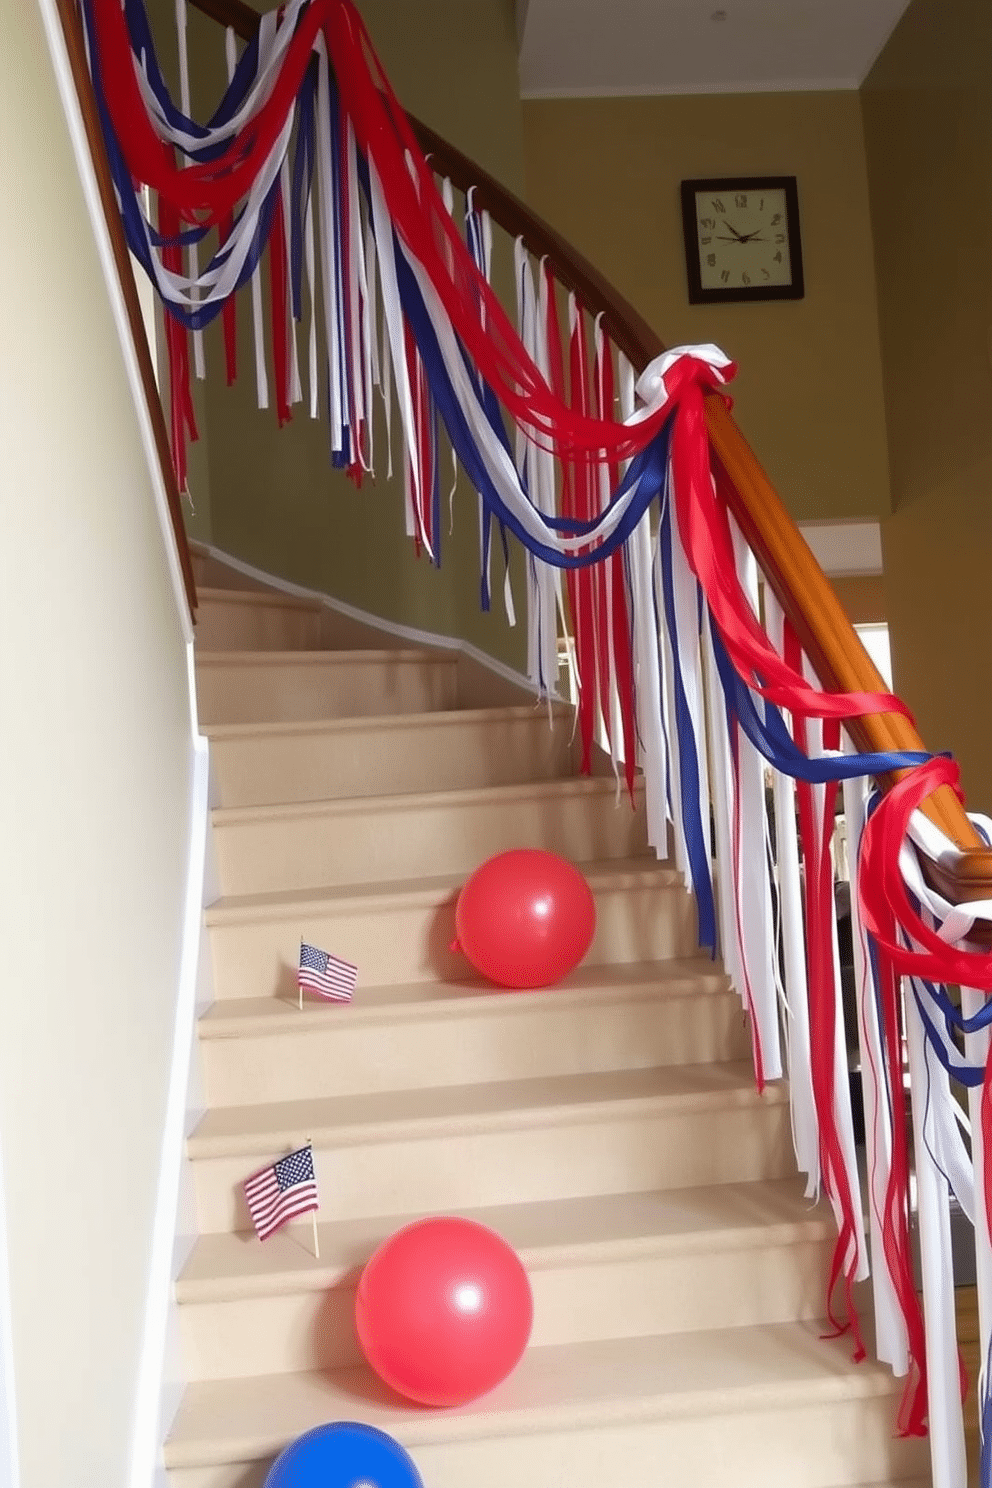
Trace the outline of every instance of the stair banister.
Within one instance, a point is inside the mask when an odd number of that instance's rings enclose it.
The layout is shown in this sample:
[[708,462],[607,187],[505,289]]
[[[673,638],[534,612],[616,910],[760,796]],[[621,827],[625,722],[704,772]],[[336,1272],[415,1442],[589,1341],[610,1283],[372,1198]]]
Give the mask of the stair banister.
[[182,511],[181,498],[170,451],[169,438],[148,340],[104,141],[86,55],[85,43],[75,0],[55,0],[89,147],[138,365],[170,516],[172,530],[179,558],[190,616],[195,619],[196,591],[192,562]]
[[[729,478],[728,502],[770,585],[796,631],[825,689],[836,691],[886,692],[886,685],[863,646],[829,582],[721,398],[712,394],[707,400],[707,422],[713,451]],[[434,170],[463,192],[473,186],[475,205],[488,211],[495,222],[513,238],[520,237],[534,257],[547,257],[558,280],[577,295],[592,316],[602,315],[605,331],[638,372],[666,348],[642,316],[566,240],[491,176],[426,125],[411,116],[410,123]],[[962,854],[954,865],[928,865],[935,886],[955,903],[992,897],[992,850],[986,848],[952,789],[939,787],[921,807]],[[865,752],[918,751],[926,749],[912,721],[900,714],[874,714],[849,720],[846,726],[857,748]],[[242,0],[190,0],[199,11],[248,40],[257,28],[260,14]]]

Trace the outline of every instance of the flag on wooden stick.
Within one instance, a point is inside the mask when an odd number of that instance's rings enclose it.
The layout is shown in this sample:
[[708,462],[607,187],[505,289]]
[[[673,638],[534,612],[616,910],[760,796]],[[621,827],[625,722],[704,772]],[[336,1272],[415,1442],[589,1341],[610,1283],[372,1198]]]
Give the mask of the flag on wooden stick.
[[358,970],[356,966],[330,953],[301,941],[298,979],[301,1007],[303,990],[308,989],[327,999],[345,1002],[351,1001],[356,987]]
[[313,1160],[312,1147],[309,1143],[249,1177],[243,1185],[249,1210],[258,1238],[264,1240],[292,1218],[318,1210],[319,1202]]

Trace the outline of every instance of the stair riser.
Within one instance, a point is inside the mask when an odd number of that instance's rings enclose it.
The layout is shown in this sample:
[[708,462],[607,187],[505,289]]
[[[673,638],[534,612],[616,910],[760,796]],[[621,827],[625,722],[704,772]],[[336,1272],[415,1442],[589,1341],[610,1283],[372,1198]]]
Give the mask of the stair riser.
[[197,614],[197,644],[201,650],[315,650],[322,645],[322,614],[320,610],[289,603],[281,605],[270,600],[204,598],[199,604]]
[[485,720],[469,714],[464,722],[446,715],[439,723],[399,720],[296,735],[257,735],[242,739],[212,739],[211,762],[218,793],[216,805],[230,807],[373,795],[386,791],[395,793],[505,785],[562,777],[571,774],[570,731],[561,719],[551,728],[545,714]]
[[[291,999],[295,994],[301,937],[358,965],[360,987],[436,980],[456,980],[468,971],[465,959],[450,949],[455,933],[455,895],[443,902],[405,902],[401,899],[377,905],[373,899],[335,905],[333,911],[302,913],[296,918],[213,924],[210,931],[217,998],[275,995]],[[696,948],[694,903],[684,890],[669,883],[651,884],[650,875],[644,884],[597,892],[597,931],[585,963],[594,965],[661,960],[693,954]]]
[[391,1021],[351,1022],[361,1003],[352,1010],[328,1004],[322,1027],[234,1038],[203,1038],[200,1045],[207,1103],[216,1107],[453,1084],[466,1085],[498,1080],[746,1059],[751,1051],[739,999],[733,992],[713,992],[703,984],[676,997],[658,989],[629,1002],[605,992],[598,1001],[578,1004],[564,991],[557,1000],[512,993],[497,1001],[481,999],[473,1015],[423,1015]]
[[[325,1148],[316,1143],[314,1158],[324,1204],[339,1219],[407,1213],[443,1213],[469,1207],[789,1176],[794,1167],[787,1105],[780,1100],[754,1097],[689,1111],[678,1101],[666,1102],[662,1109],[627,1111],[613,1107],[606,1114],[572,1122],[567,1111],[556,1122],[539,1120],[513,1130],[497,1130],[481,1121],[475,1132],[446,1128],[443,1134],[421,1138],[385,1135],[382,1140]],[[245,1178],[286,1149],[290,1140],[304,1142],[309,1134],[303,1130],[285,1141],[282,1133],[253,1153],[205,1158],[193,1150],[193,1170],[201,1233],[251,1229],[241,1186]]]
[[607,1484],[633,1488],[659,1488],[659,1464],[664,1464],[664,1482],[703,1488],[725,1488],[730,1476],[736,1488],[836,1488],[836,1484],[873,1480],[884,1482],[908,1470],[920,1471],[921,1443],[894,1439],[897,1395],[890,1393],[875,1399],[772,1407],[763,1402],[748,1413],[711,1414],[635,1424],[508,1438],[495,1438],[413,1448],[413,1455],[425,1483],[434,1488],[504,1488],[509,1483],[536,1485],[558,1481],[572,1488],[603,1488]]
[[[454,1421],[452,1440],[421,1445],[414,1413],[392,1433],[407,1446],[425,1484],[432,1488],[536,1488],[540,1485],[591,1488],[658,1488],[659,1482],[703,1488],[725,1488],[729,1478],[737,1488],[838,1488],[842,1484],[893,1483],[925,1472],[927,1443],[896,1436],[897,1392],[863,1398],[834,1400],[826,1390],[819,1399],[782,1403],[757,1399],[752,1409],[607,1424],[579,1422],[588,1429],[458,1439]],[[261,1461],[170,1472],[170,1488],[262,1488],[272,1459]],[[625,1407],[621,1392],[617,1402],[618,1415]]]
[[628,800],[615,801],[613,790],[562,782],[560,786],[508,796],[502,793],[410,798],[417,804],[401,805],[391,796],[381,805],[378,799],[282,816],[215,821],[214,840],[222,893],[233,894],[306,889],[339,884],[371,884],[429,874],[470,873],[493,854],[515,848],[540,848],[578,862],[637,856],[648,849],[644,810],[633,810]]
[[194,575],[198,591],[198,604],[202,602],[201,590],[209,588],[220,588],[230,590],[252,592],[273,592],[269,586],[242,573],[219,560],[203,554],[193,553],[192,558]]
[[[579,1260],[548,1268],[528,1267],[535,1305],[532,1345],[537,1346],[816,1318],[822,1316],[832,1241],[820,1238],[743,1250],[722,1249],[614,1259],[584,1264]],[[188,1378],[192,1381],[322,1369],[362,1362],[353,1326],[355,1279],[323,1291],[200,1304],[184,1303],[179,1309]],[[310,1243],[305,1225],[298,1227],[303,1248]]]
[[203,724],[224,723],[315,721],[326,718],[357,717],[450,710],[456,706],[456,664],[454,660],[386,659],[354,653],[330,653],[316,661],[299,661],[287,656],[276,661],[199,662],[197,672],[199,718]]

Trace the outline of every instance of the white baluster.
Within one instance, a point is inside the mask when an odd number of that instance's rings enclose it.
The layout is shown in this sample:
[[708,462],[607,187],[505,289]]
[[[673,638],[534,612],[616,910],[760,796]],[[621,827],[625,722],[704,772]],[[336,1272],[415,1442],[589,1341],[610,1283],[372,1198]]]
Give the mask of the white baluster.
[[[879,1076],[885,1058],[857,889],[857,866],[865,821],[868,785],[862,778],[845,782],[843,787],[848,859],[851,877],[851,928],[856,997],[861,1086],[864,1117],[869,1206],[869,1238],[877,1357],[890,1365],[897,1376],[905,1376],[909,1366],[907,1333],[885,1260],[881,1218],[884,1209],[886,1185],[891,1166],[892,1132],[888,1100]],[[894,1073],[897,1083],[901,1078],[901,1070]]]
[[[776,852],[782,935],[784,981],[788,1005],[787,1042],[793,1136],[799,1169],[808,1175],[807,1197],[819,1195],[821,1179],[819,1151],[819,1129],[812,1087],[808,994],[795,787],[793,780],[777,771],[772,773],[776,831]],[[782,653],[784,616],[773,594],[766,587],[764,599],[767,632],[777,652]]]
[[957,1348],[948,1184],[933,1162],[926,1113],[927,1075],[923,1027],[912,995],[904,997],[912,1106],[928,1383],[928,1408],[933,1488],[966,1488],[967,1470]]
[[[992,1336],[992,1239],[990,1235],[984,1194],[986,1163],[992,1161],[992,1153],[986,1155],[981,1118],[981,1086],[968,1091],[968,1103],[971,1122],[971,1141],[975,1178],[975,1225],[974,1232],[979,1324],[979,1354],[981,1369],[985,1368]],[[983,1068],[987,1062],[991,1031],[985,1029],[965,1036],[965,1053],[969,1062]],[[974,1018],[987,1001],[987,994],[963,986],[961,990],[962,1010],[966,1018]],[[978,1392],[981,1381],[975,1380],[972,1385]]]

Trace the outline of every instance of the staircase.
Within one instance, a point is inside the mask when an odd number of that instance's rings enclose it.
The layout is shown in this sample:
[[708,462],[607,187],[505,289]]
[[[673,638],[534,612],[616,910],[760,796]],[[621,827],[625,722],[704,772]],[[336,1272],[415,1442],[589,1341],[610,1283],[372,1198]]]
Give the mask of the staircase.
[[[310,602],[245,587],[236,574],[201,556],[197,683],[219,797],[213,829],[223,897],[208,911],[216,998],[199,1027],[207,1111],[188,1143],[201,1233],[177,1286],[188,1386],[164,1452],[172,1488],[261,1488],[274,1454],[309,1426],[352,1418],[385,1428],[411,1451],[427,1488],[652,1488],[661,1483],[779,1488],[833,1488],[923,1481],[927,1444],[895,1437],[899,1384],[878,1364],[852,1364],[850,1340],[822,1341],[823,1287],[835,1230],[829,1212],[806,1201],[794,1172],[787,1099],[781,1085],[756,1096],[740,1004],[719,967],[695,953],[693,907],[676,873],[646,854],[642,802],[617,801],[612,776],[576,777],[568,710],[547,711],[447,650],[382,649],[381,636]],[[521,1254],[536,1298],[533,1340],[516,1374],[491,1396],[452,1412],[409,1407],[378,1384],[359,1356],[351,1322],[356,1277],[377,1243],[409,1219],[431,1212],[461,1212],[495,1227]],[[451,949],[455,896],[468,873],[494,851],[540,845],[580,862],[597,898],[598,930],[587,962],[557,990],[512,994],[481,984]],[[239,1187],[247,1174],[312,1137],[321,1193],[319,1261],[305,1221],[258,1244]],[[295,1002],[300,936],[359,964],[359,988],[352,1006]]]

